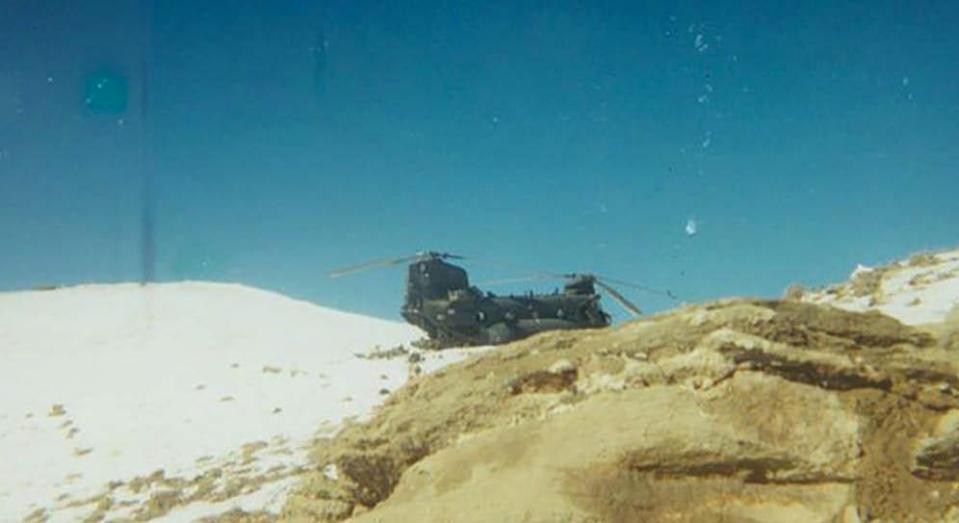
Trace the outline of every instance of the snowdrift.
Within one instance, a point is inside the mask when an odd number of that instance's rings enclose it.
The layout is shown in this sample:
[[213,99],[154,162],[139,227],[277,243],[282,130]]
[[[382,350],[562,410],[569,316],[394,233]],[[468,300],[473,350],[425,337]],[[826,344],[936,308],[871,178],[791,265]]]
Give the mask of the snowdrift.
[[[0,521],[19,520],[32,512],[35,518],[71,521],[94,515],[143,518],[167,514],[174,520],[186,520],[233,506],[262,508],[283,501],[283,491],[305,462],[302,448],[319,431],[335,429],[346,417],[366,415],[386,394],[406,381],[408,370],[405,360],[361,360],[354,355],[377,345],[387,348],[416,339],[422,334],[407,325],[337,311],[239,285],[188,282],[142,286],[134,284],[80,286],[55,290],[0,293]],[[186,484],[201,478],[175,495],[157,481]]]

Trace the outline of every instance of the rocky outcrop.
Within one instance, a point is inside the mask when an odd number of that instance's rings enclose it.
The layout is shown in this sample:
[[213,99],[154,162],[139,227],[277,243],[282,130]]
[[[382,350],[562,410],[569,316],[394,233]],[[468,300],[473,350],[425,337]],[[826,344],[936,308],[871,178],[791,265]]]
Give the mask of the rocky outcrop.
[[875,312],[861,314],[818,305],[781,301],[729,300],[677,310],[608,330],[546,333],[416,379],[394,394],[369,422],[346,427],[336,438],[316,442],[316,469],[288,500],[283,520],[428,521],[630,522],[637,521],[943,521],[959,513],[959,358],[941,343],[948,330],[922,331]]

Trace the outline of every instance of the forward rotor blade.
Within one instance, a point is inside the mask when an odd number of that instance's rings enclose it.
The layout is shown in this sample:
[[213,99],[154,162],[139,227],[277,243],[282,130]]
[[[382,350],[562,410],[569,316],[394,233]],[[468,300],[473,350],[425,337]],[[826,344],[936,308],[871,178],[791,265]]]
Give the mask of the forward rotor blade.
[[424,255],[419,254],[409,256],[376,259],[354,265],[339,268],[330,272],[329,276],[335,278],[350,274],[375,268],[397,265],[417,260]]
[[491,280],[487,280],[482,282],[479,282],[475,285],[482,286],[494,286],[517,283],[523,283],[535,281],[553,280],[558,279],[551,275],[532,275],[534,276],[529,276]]
[[358,264],[336,269],[330,272],[329,276],[335,278],[354,273],[371,269],[415,262],[432,258],[447,259],[455,259],[459,260],[466,259],[464,256],[448,253],[442,253],[431,251],[421,251],[411,255],[398,257],[380,258]]
[[471,256],[469,258],[472,264],[479,265],[484,265],[488,267],[495,267],[499,269],[504,269],[521,273],[534,274],[537,276],[541,276],[545,279],[559,279],[567,277],[563,274],[555,273],[538,270],[510,263],[483,257]]
[[640,309],[621,294],[610,286],[597,279],[596,278],[595,283],[609,293],[612,298],[635,317],[640,316],[642,313]]

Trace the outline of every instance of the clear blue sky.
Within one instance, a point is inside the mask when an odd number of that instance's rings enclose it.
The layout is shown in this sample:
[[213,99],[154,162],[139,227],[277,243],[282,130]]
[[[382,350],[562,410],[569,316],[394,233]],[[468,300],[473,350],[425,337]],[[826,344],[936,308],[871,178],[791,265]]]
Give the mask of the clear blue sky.
[[[959,245],[959,4],[952,0],[913,2],[677,2],[233,1],[7,0],[0,23],[0,290],[49,284],[130,281],[140,278],[140,189],[145,159],[155,174],[158,280],[205,279],[247,283],[348,310],[397,318],[405,272],[396,268],[331,281],[324,273],[336,266],[424,249],[445,250],[547,271],[593,271],[668,289],[691,301],[731,295],[779,295],[792,281],[812,285],[843,279],[857,262],[878,263],[922,249]],[[473,280],[524,275],[523,269],[470,264]],[[149,122],[140,120],[141,59],[148,70]],[[657,296],[628,292],[642,306],[655,311],[670,304]],[[493,288],[497,292],[553,288],[543,283]],[[699,234],[689,237],[683,232],[690,217],[698,221]]]

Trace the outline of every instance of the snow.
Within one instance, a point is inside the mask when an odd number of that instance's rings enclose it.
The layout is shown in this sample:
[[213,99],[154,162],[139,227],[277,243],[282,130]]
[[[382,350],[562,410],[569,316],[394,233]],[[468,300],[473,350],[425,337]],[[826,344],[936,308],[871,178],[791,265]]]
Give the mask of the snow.
[[[178,484],[184,497],[197,488],[183,483],[207,472],[224,472],[213,493],[176,507],[164,518],[169,521],[187,521],[233,508],[279,508],[298,468],[307,464],[305,447],[319,431],[333,432],[347,418],[368,416],[389,392],[399,387],[410,377],[407,359],[362,359],[355,356],[377,346],[388,348],[420,338],[422,333],[407,324],[340,312],[242,285],[187,282],[141,286],[136,284],[90,285],[46,291],[0,293],[0,469],[0,521],[19,520],[40,508],[51,521],[74,521],[93,513],[97,496],[110,495],[109,517],[131,517],[149,496]],[[461,359],[480,349],[460,349],[428,354],[421,366],[427,371]],[[253,486],[240,494],[225,492],[228,479],[243,479]],[[160,469],[164,472],[140,485],[133,479],[144,479]]]
[[868,296],[856,296],[844,291],[844,286],[832,287],[833,292],[821,291],[805,297],[805,301],[832,305],[843,309],[861,312],[875,310],[896,318],[906,324],[916,325],[940,322],[959,306],[959,249],[930,255],[929,260],[922,263],[898,262],[885,267],[873,268],[860,265],[853,271],[851,278],[878,271],[881,277],[878,292]]
[[872,267],[866,266],[862,264],[857,264],[856,268],[852,272],[850,276],[851,279],[856,277],[862,274],[866,274],[871,272],[874,270]]
[[959,306],[959,250],[953,256],[939,256],[939,263],[933,267],[912,267],[904,268],[892,275],[885,278],[882,285],[883,295],[889,298],[876,308],[886,314],[899,318],[906,324],[922,324],[942,321],[955,307]]

